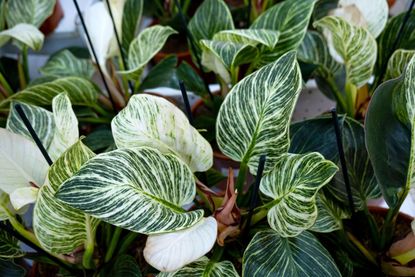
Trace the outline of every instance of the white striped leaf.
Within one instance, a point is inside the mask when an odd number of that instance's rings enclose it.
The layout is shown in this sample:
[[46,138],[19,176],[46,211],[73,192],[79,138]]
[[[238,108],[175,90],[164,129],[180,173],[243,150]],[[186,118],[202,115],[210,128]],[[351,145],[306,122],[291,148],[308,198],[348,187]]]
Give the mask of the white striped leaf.
[[367,114],[365,124],[366,143],[369,155],[373,165],[374,171],[383,195],[390,208],[394,208],[401,203],[401,198],[406,196],[410,189],[415,187],[415,147],[415,57],[413,57],[407,66],[404,73],[399,78],[390,80],[378,87],[371,100]]
[[27,272],[26,272],[25,268],[15,263],[15,261],[11,259],[0,259],[0,272],[3,276],[12,277],[21,277],[26,276]]
[[304,154],[306,155],[288,154],[281,156],[271,172],[262,178],[260,186],[260,191],[272,200],[265,205],[269,210],[267,216],[269,225],[273,229],[282,237],[292,237],[297,235],[313,226],[317,217],[316,194],[322,187],[328,183],[337,171],[337,166],[330,161],[324,159],[322,155],[318,153]]
[[20,23],[25,23],[34,25],[39,28],[43,22],[52,14],[54,7],[56,3],[56,0],[27,0],[23,1],[19,0],[8,0],[7,3],[6,19],[9,26],[14,26]]
[[243,259],[243,276],[256,277],[281,276],[294,277],[306,276],[325,277],[340,277],[341,275],[329,253],[313,235],[309,232],[304,232],[297,237],[289,238],[280,237],[274,230],[265,230],[257,233],[252,240],[245,251]]
[[197,45],[196,45],[199,49],[199,42],[204,39],[205,40],[211,40],[215,34],[223,30],[230,30],[234,29],[233,19],[230,11],[226,3],[222,0],[205,0],[199,7],[189,22],[188,27],[189,31]]
[[233,160],[247,164],[254,175],[256,171],[260,156],[267,155],[266,170],[272,168],[280,155],[287,152],[289,144],[289,137],[288,133],[289,123],[294,107],[302,86],[301,74],[296,59],[295,52],[289,52],[275,62],[264,67],[245,78],[232,88],[222,105],[219,112],[216,125],[216,140],[221,151]]
[[162,234],[150,235],[147,239],[146,245],[144,249],[144,258],[150,265],[162,272],[170,272],[178,270],[200,258],[208,252],[209,252],[215,243],[217,235],[217,221],[212,217],[204,218],[199,222],[190,228],[170,233]]
[[141,94],[132,96],[126,108],[121,111],[113,120],[111,126],[115,142],[118,148],[128,148],[140,146],[151,146],[163,152],[173,153],[183,160],[193,171],[206,171],[213,165],[213,158],[212,149],[209,143],[200,135],[196,129],[191,126],[187,118],[182,111],[168,101],[162,98],[154,96]]
[[314,6],[316,0],[305,0],[301,1],[293,0],[287,0],[274,6],[266,11],[256,19],[250,27],[250,29],[263,29],[272,30],[280,32],[279,40],[275,48],[263,52],[261,56],[261,62],[266,64],[272,62],[285,53],[292,50],[296,50],[301,43],[307,30]]
[[202,51],[201,63],[204,67],[218,75],[227,83],[231,83],[232,75],[237,66],[248,63],[254,60],[257,55],[257,50],[252,45],[228,41],[210,40],[201,40],[200,44]]
[[129,78],[139,80],[140,76],[148,62],[162,49],[167,40],[170,35],[178,33],[175,30],[168,26],[157,25],[145,29],[132,41],[129,48],[128,57],[128,66],[129,70],[125,71],[120,71],[119,73],[128,77]]
[[271,49],[275,47],[278,41],[280,34],[278,31],[262,29],[241,29],[237,30],[225,30],[218,33],[214,35],[213,40],[225,41],[229,41],[237,43],[245,44],[249,44],[253,46],[259,45],[263,45],[266,47]]
[[[375,38],[379,36],[382,31],[385,27],[388,19],[388,10],[389,12],[388,4],[386,0],[340,0],[338,4],[339,4],[339,10],[346,9],[351,6],[356,8],[362,16],[367,26],[365,26],[368,30]],[[344,18],[350,23],[355,24],[352,15],[346,13]],[[337,13],[333,14],[337,16]]]
[[350,214],[324,195],[323,193],[319,193],[316,198],[317,209],[318,211],[318,215],[314,224],[310,229],[310,231],[322,233],[329,233],[334,231],[343,229],[343,225],[342,220],[350,217]]
[[27,24],[21,23],[7,30],[0,32],[0,47],[6,43],[11,40],[20,48],[22,48],[22,45],[26,46],[38,52],[43,46],[44,36],[35,26]]
[[212,277],[224,277],[222,276],[231,277],[240,277],[233,265],[230,261],[214,262],[210,261],[207,257],[204,256],[198,260],[174,272],[163,272],[157,275],[157,277],[193,277],[197,276]]
[[25,89],[13,95],[0,103],[0,108],[6,108],[12,100],[15,100],[30,104],[41,106],[50,106],[54,97],[63,92],[65,92],[73,105],[88,106],[93,106],[97,103],[99,92],[96,86],[89,80],[77,77],[66,77],[42,84],[36,85]]
[[78,58],[72,54],[69,50],[64,50],[52,56],[44,66],[39,70],[44,76],[63,77],[75,76],[79,77],[83,77],[87,79],[90,79],[94,73],[94,68],[90,60]]
[[360,87],[367,83],[371,76],[376,61],[377,53],[377,45],[375,40],[371,34],[365,29],[360,27],[355,27],[340,17],[328,16],[312,24],[318,29],[322,31],[328,43],[330,53],[335,60],[340,63],[345,65],[346,69],[347,81],[358,87]]
[[12,258],[16,258],[24,256],[24,254],[21,250],[17,240],[6,232],[2,230],[0,230],[0,259],[4,259],[5,258],[9,259]]
[[6,210],[5,211],[5,207],[8,207],[10,203],[8,194],[0,190],[0,222],[8,219],[8,214]]
[[11,132],[0,127],[0,190],[1,190],[8,194],[12,193],[15,189],[26,187],[30,187],[33,184],[38,187],[42,186],[46,178],[47,172],[49,167],[45,159],[36,145],[28,139],[20,135]]
[[385,76],[385,80],[387,80],[397,78],[401,76],[409,62],[415,55],[415,50],[411,50],[397,49],[393,54],[389,60],[387,67],[387,70]]
[[175,156],[170,154],[164,154],[153,148],[144,147],[140,148],[121,149],[99,155],[86,163],[80,171],[62,185],[57,193],[57,197],[68,204],[108,223],[136,232],[147,234],[165,233],[184,229],[192,226],[203,218],[203,210],[185,212],[182,206],[191,203],[195,196],[196,191],[194,178],[190,168]]
[[40,190],[37,202],[36,202],[33,214],[33,225],[36,236],[44,249],[55,254],[69,254],[79,247],[84,245],[94,239],[94,234],[99,222],[98,220],[64,203],[55,197],[55,194],[63,182],[64,182],[79,170],[82,165],[96,155],[90,150],[80,141],[79,141],[69,149],[51,166],[48,176],[48,181]]
[[[20,104],[26,115],[29,121],[38,135],[43,145],[47,150],[52,159],[55,160],[72,145],[77,141],[79,137],[78,122],[75,114],[72,109],[71,103],[68,97],[65,93],[61,93],[52,99],[52,105],[53,113],[39,107],[25,104]],[[12,106],[7,123],[7,128],[16,134],[20,134],[32,140],[31,136],[16,110],[14,106]]]
[[132,256],[126,254],[122,254],[122,255],[117,256],[114,263],[109,271],[104,273],[101,271],[99,276],[104,277],[123,277],[121,276],[130,277],[142,277],[142,275],[138,264],[137,263],[136,259]]

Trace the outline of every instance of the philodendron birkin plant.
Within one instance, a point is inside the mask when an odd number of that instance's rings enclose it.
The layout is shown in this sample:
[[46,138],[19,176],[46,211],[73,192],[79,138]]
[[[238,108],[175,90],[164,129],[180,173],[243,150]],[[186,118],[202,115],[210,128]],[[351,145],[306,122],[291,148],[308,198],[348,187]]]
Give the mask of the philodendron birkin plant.
[[[162,98],[148,95],[133,95],[126,107],[112,120],[112,130],[117,149],[112,151],[96,155],[80,140],[72,140],[59,149],[67,149],[62,153],[53,149],[55,134],[61,125],[74,125],[75,121],[58,123],[60,104],[54,108],[52,123],[40,116],[51,113],[32,106],[22,106],[45,147],[54,155],[54,163],[48,168],[17,117],[9,116],[10,127],[2,133],[27,141],[28,147],[23,151],[20,143],[0,144],[3,163],[0,170],[14,173],[0,176],[0,184],[7,196],[2,196],[1,210],[6,216],[0,218],[9,220],[18,232],[66,264],[65,269],[103,276],[113,276],[122,271],[136,277],[146,273],[157,273],[161,276],[289,276],[301,274],[313,276],[340,276],[340,272],[331,256],[310,230],[324,229],[325,215],[319,214],[317,200],[318,193],[332,178],[338,170],[337,166],[318,153],[290,154],[289,126],[292,113],[302,86],[302,80],[295,52],[290,52],[243,79],[232,89],[221,108],[217,124],[217,141],[222,151],[242,165],[235,184],[231,171],[226,192],[208,187],[195,177],[195,172],[205,172],[212,166],[213,160],[211,146],[188,121],[186,116],[175,106]],[[12,189],[19,180],[20,187],[39,186],[33,213],[33,233],[24,227],[6,201],[19,202]],[[36,156],[36,161],[48,170],[35,180],[29,173],[38,173],[34,159],[23,159],[13,154],[19,151]],[[251,192],[259,189],[262,197],[258,208],[254,200],[248,205]],[[245,180],[248,170],[257,177],[257,186],[250,186]],[[16,250],[16,256],[0,252],[3,257],[17,257],[26,254]],[[17,250],[16,242],[5,235],[4,239]],[[145,263],[132,257],[132,252],[144,257]],[[53,136],[49,145],[44,134]],[[67,99],[64,94],[54,99]],[[71,133],[71,138],[77,137],[78,133]],[[144,250],[139,244],[145,240]]]

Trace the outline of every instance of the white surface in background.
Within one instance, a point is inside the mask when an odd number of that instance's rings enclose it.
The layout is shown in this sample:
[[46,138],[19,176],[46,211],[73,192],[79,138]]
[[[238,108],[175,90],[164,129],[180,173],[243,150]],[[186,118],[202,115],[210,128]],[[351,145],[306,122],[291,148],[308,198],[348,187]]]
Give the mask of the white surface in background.
[[[68,33],[76,32],[76,27],[75,22],[77,17],[78,17],[73,1],[69,0],[60,0],[64,13],[64,17],[57,28],[55,32],[56,34],[63,33]],[[82,12],[85,8],[89,6],[94,0],[78,0],[78,3]]]

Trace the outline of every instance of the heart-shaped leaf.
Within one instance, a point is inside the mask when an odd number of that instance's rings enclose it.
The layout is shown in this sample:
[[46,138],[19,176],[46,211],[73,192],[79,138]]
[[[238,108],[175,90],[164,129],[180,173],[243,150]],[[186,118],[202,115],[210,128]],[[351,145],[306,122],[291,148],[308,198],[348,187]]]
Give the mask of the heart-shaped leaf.
[[261,63],[266,64],[274,61],[283,54],[292,50],[296,50],[301,43],[307,30],[314,6],[316,1],[312,0],[297,1],[295,0],[287,0],[275,5],[260,15],[253,23],[250,27],[250,29],[263,29],[272,30],[280,32],[279,40],[276,46],[272,49],[265,51],[261,54]]
[[400,77],[403,73],[406,67],[410,61],[415,55],[415,50],[411,50],[397,49],[393,54],[389,60],[386,73],[385,76],[385,80],[393,79],[396,78]]
[[194,171],[206,171],[213,165],[213,158],[212,149],[208,142],[201,136],[197,130],[192,127],[184,114],[175,106],[168,101],[159,97],[148,95],[134,95],[130,100],[126,108],[121,111],[113,120],[111,125],[115,142],[118,148],[128,148],[140,146],[152,146],[164,152],[170,152],[175,154],[185,162]]
[[194,178],[190,168],[175,156],[170,154],[164,154],[153,148],[144,147],[140,148],[121,149],[99,155],[89,161],[72,177],[61,185],[56,197],[75,208],[111,224],[136,232],[147,234],[163,233],[185,229],[192,226],[201,220],[203,214],[203,210],[187,212],[181,207],[192,202],[195,196],[196,191]]
[[163,272],[157,275],[157,277],[170,277],[191,276],[219,276],[236,277],[240,277],[233,265],[230,261],[214,262],[210,261],[207,257],[204,256],[198,260],[188,265],[177,271],[168,273],[169,272]]
[[7,30],[0,32],[0,46],[2,46],[10,40],[13,40],[20,49],[22,44],[38,52],[43,46],[44,36],[35,26],[27,24],[21,23]]
[[376,61],[377,53],[377,45],[375,40],[371,34],[366,29],[352,25],[340,17],[328,16],[312,24],[318,29],[322,31],[327,40],[330,53],[335,60],[340,63],[345,65],[346,68],[347,80],[357,87],[360,87],[367,83],[371,76]]
[[52,14],[54,7],[56,3],[56,0],[27,0],[23,1],[17,0],[7,0],[6,16],[7,22],[9,26],[14,26],[20,23],[25,23],[34,25],[39,28],[43,22]]
[[280,34],[278,31],[263,29],[241,29],[237,30],[225,30],[218,33],[214,35],[213,39],[221,41],[229,41],[237,43],[245,44],[249,44],[255,46],[259,44],[271,49],[275,47],[278,41]]
[[80,141],[79,141],[69,149],[51,166],[48,176],[48,182],[40,189],[37,202],[36,202],[33,215],[33,225],[36,236],[44,249],[56,254],[67,254],[71,253],[77,248],[93,241],[95,236],[95,231],[100,221],[64,203],[55,197],[55,194],[63,182],[76,173],[83,164],[96,155],[90,150]]
[[146,245],[144,249],[144,257],[148,263],[157,269],[163,272],[169,272],[178,270],[184,266],[197,260],[210,251],[216,241],[217,233],[217,222],[213,217],[209,217],[203,219],[199,222],[190,228],[175,232],[155,235],[150,235],[147,239]]
[[177,33],[175,30],[167,26],[156,25],[151,27],[147,28],[138,35],[131,43],[128,54],[128,66],[129,70],[118,72],[121,74],[126,76],[131,79],[139,80],[144,69],[147,64],[162,48],[166,42],[169,36]]
[[263,277],[272,276],[298,276],[333,277],[341,275],[329,253],[310,232],[304,232],[298,236],[291,238],[286,238],[279,236],[274,230],[265,230],[257,233],[252,240],[245,251],[243,259],[243,276],[259,276]]
[[415,140],[414,130],[415,114],[415,57],[413,57],[400,78],[390,80],[378,87],[370,103],[366,117],[365,125],[366,141],[367,149],[373,165],[374,171],[382,191],[384,197],[389,206],[393,208],[401,202],[406,195],[410,188],[414,186],[415,181],[414,177],[415,173],[413,165],[415,162]]
[[75,76],[90,79],[94,73],[94,68],[92,64],[89,60],[85,59],[80,59],[75,56],[68,50],[64,50],[52,56],[44,66],[40,70],[41,73],[46,76],[60,77],[64,77]]
[[260,155],[267,155],[266,170],[271,169],[281,155],[287,152],[289,143],[288,132],[289,123],[294,107],[302,86],[301,74],[294,52],[289,52],[273,63],[266,66],[245,78],[232,88],[222,105],[218,115],[216,129],[216,139],[221,151],[230,158],[248,165],[252,174],[256,173]]

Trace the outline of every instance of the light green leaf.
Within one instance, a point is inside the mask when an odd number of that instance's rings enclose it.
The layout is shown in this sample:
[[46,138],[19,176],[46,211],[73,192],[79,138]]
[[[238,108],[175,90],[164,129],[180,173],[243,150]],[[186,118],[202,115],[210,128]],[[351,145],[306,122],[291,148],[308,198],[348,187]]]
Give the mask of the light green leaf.
[[0,47],[2,46],[10,40],[12,40],[17,43],[16,45],[20,48],[22,48],[21,44],[22,44],[38,52],[43,46],[44,36],[35,26],[21,23],[7,30],[0,32]]
[[231,83],[232,79],[232,74],[236,67],[242,64],[250,63],[257,55],[257,50],[252,46],[248,44],[238,43],[226,41],[206,40],[201,40],[200,43],[202,51],[202,55],[201,60],[203,66],[219,75],[226,83]]
[[16,239],[4,231],[0,229],[0,259],[7,258],[15,258],[24,256],[24,254],[21,250],[19,245],[17,239]]
[[286,54],[275,62],[264,67],[245,78],[233,87],[220,108],[216,125],[216,139],[220,149],[224,154],[236,161],[240,161],[249,166],[251,172],[255,175],[260,156],[267,154],[266,171],[272,168],[280,156],[288,151],[289,137],[288,133],[289,123],[294,107],[302,86],[301,75],[294,51]]
[[0,107],[4,108],[8,106],[12,100],[15,100],[30,104],[41,106],[50,106],[54,97],[63,92],[65,92],[73,105],[88,106],[93,106],[97,103],[99,92],[96,86],[89,80],[77,77],[67,77],[65,78],[61,78],[54,81],[30,87],[15,94],[0,103]]
[[334,231],[343,229],[343,225],[342,220],[350,217],[350,214],[335,203],[326,197],[325,197],[323,193],[319,193],[316,198],[317,209],[318,211],[318,215],[314,225],[309,229],[314,232],[325,233],[329,233]]
[[22,136],[12,133],[6,129],[0,128],[0,189],[8,194],[12,193],[15,189],[19,188],[28,187],[34,184],[39,187],[42,186],[45,180],[49,166],[38,148],[33,142]]
[[198,260],[188,265],[177,271],[168,273],[169,272],[163,272],[157,275],[157,277],[192,277],[196,276],[215,277],[219,277],[223,276],[230,277],[240,277],[232,263],[228,261],[216,262],[209,261],[209,259],[204,256]]
[[366,30],[360,27],[355,27],[340,17],[328,16],[312,24],[318,29],[322,31],[327,40],[330,53],[334,59],[346,67],[347,80],[357,87],[360,87],[367,83],[371,76],[377,55],[377,45],[375,40],[371,34]]
[[404,71],[409,62],[415,55],[415,50],[411,50],[397,49],[393,54],[389,60],[386,73],[385,76],[385,80],[394,79],[400,77]]
[[[43,145],[47,150],[52,159],[55,160],[64,152],[77,141],[79,137],[78,122],[75,114],[72,108],[71,103],[68,97],[65,93],[61,93],[52,99],[52,105],[53,113],[39,107],[25,104],[20,104],[33,128],[38,135]],[[7,128],[16,134],[20,134],[31,140],[33,139],[27,129],[13,105],[7,121]]]
[[6,19],[9,26],[15,26],[20,23],[25,23],[34,25],[39,28],[43,22],[52,14],[54,7],[56,3],[56,0],[27,0],[23,1],[19,0],[8,0],[7,7]]
[[34,187],[25,187],[21,188],[16,189],[9,195],[11,204],[16,211],[17,211],[28,205],[36,202],[37,197],[39,189]]
[[302,276],[329,277],[341,276],[341,275],[329,253],[310,232],[304,232],[297,237],[289,238],[284,238],[280,236],[273,230],[265,230],[257,233],[252,240],[245,251],[243,259],[243,276],[258,277],[277,276],[298,277]]
[[312,153],[304,155],[292,154],[287,154],[280,157],[277,163],[271,172],[262,178],[260,186],[260,191],[268,197],[272,199],[266,206],[269,210],[267,216],[270,227],[276,231],[281,237],[292,237],[297,235],[313,226],[317,217],[316,195],[319,190],[330,181],[338,169],[336,165],[330,161],[324,159],[322,155],[318,153]]
[[6,210],[5,211],[5,207],[8,207],[10,203],[8,194],[0,190],[0,222],[8,219],[9,217],[9,216]]
[[170,233],[153,235],[150,235],[147,239],[146,245],[144,249],[144,257],[149,264],[155,268],[163,272],[169,272],[178,270],[184,266],[197,260],[210,251],[215,243],[217,235],[217,222],[213,217],[204,218],[193,226],[187,229]]
[[143,0],[126,0],[124,6],[123,14],[122,19],[122,44],[125,51],[128,52],[131,43],[135,36],[140,24],[143,10]]
[[139,233],[150,234],[170,232],[184,229],[192,226],[202,219],[203,210],[185,212],[181,207],[192,202],[196,194],[195,182],[192,172],[181,160],[170,154],[164,154],[153,148],[142,147],[142,148],[121,149],[99,155],[86,163],[80,171],[62,185],[57,194],[58,198],[68,204],[108,223]]
[[373,165],[374,171],[383,195],[390,208],[394,208],[399,205],[411,188],[415,187],[414,169],[415,159],[415,130],[414,126],[415,118],[415,57],[413,57],[407,66],[404,73],[399,78],[390,80],[378,87],[373,96],[366,116],[365,127],[366,141],[367,149]]
[[292,50],[296,50],[301,43],[307,30],[314,6],[316,1],[314,0],[305,0],[301,1],[293,0],[288,0],[277,4],[260,15],[253,23],[250,27],[250,29],[264,29],[278,31],[280,32],[279,40],[275,48],[271,50],[263,52],[261,56],[261,63],[264,64],[272,62],[285,53]]
[[63,182],[69,178],[78,171],[81,166],[90,159],[96,155],[79,141],[61,156],[51,167],[48,176],[48,182],[40,190],[37,202],[36,202],[33,215],[33,225],[36,236],[44,249],[56,254],[68,254],[72,252],[77,248],[84,245],[92,239],[93,240],[95,231],[98,225],[99,221],[64,203],[55,197],[55,194]]
[[249,44],[255,46],[259,44],[272,49],[275,47],[278,41],[280,34],[278,31],[262,29],[241,29],[237,30],[225,30],[218,33],[214,35],[213,40],[227,41],[244,44]]
[[[340,0],[339,3],[340,8],[346,8],[352,6],[356,7],[361,14],[365,21],[366,25],[365,27],[375,38],[379,36],[382,31],[385,27],[388,19],[388,12],[389,10],[387,1],[383,0]],[[352,15],[349,15],[344,18],[353,24],[353,19]]]
[[99,276],[104,277],[141,277],[142,275],[139,266],[136,261],[136,259],[132,256],[125,254],[122,255],[118,256],[112,266],[110,271],[103,274],[102,275],[102,271]]
[[147,28],[138,35],[131,43],[128,54],[128,66],[129,70],[125,71],[120,71],[119,73],[128,77],[129,78],[138,80],[139,79],[144,68],[147,64],[162,48],[166,42],[169,36],[178,33],[170,27],[166,26],[157,25]]
[[191,126],[186,116],[175,106],[163,98],[149,95],[142,94],[131,97],[127,107],[118,114],[113,120],[111,125],[115,142],[118,148],[128,148],[140,146],[151,146],[163,152],[173,153],[183,160],[193,171],[206,171],[213,165],[213,152],[209,143],[200,135],[198,131]]
[[[234,29],[233,19],[230,11],[226,3],[222,0],[205,0],[199,7],[189,22],[188,27],[189,31],[197,45],[196,45],[199,49],[199,42],[203,39],[207,40],[211,40],[215,34],[223,30],[230,30]],[[195,54],[199,53],[192,53]]]
[[87,79],[90,79],[94,73],[94,68],[92,64],[89,60],[85,59],[81,59],[76,57],[68,50],[63,50],[50,58],[49,60],[40,70],[41,73],[46,76],[61,77],[67,77],[72,76],[83,77]]

